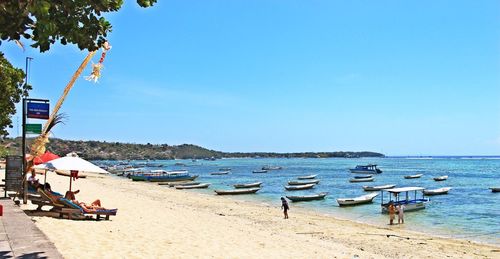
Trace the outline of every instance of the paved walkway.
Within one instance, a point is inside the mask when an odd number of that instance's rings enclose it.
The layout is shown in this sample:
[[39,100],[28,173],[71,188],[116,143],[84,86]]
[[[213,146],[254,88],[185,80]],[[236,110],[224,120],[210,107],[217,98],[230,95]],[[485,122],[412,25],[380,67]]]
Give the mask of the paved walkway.
[[0,199],[0,203],[3,207],[3,216],[0,217],[0,258],[19,258],[23,259],[38,258],[53,258],[57,259],[64,257],[58,252],[53,243],[49,241],[47,237],[19,207],[15,205],[11,199]]

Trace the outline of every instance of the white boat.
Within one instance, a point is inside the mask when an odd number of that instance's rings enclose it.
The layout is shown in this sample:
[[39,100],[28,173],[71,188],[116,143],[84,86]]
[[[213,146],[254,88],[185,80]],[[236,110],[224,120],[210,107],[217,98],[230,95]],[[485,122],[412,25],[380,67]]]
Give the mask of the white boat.
[[358,176],[354,176],[355,179],[359,179],[368,178],[374,177],[371,175],[360,175]]
[[412,179],[419,178],[424,175],[422,174],[416,174],[414,175],[408,175],[403,177],[406,179]]
[[379,193],[371,193],[369,194],[353,198],[338,198],[337,201],[340,207],[341,206],[349,206],[362,204],[371,203],[375,197],[379,195]]
[[230,173],[230,171],[220,171],[218,172],[213,172],[209,174],[211,175],[226,175]]
[[298,185],[313,184],[317,184],[321,181],[316,179],[317,180],[311,180],[295,181],[288,181],[288,185]]
[[362,188],[366,191],[377,191],[381,190],[394,188],[397,185],[393,184],[387,184],[389,185],[372,186],[362,186]]
[[[405,211],[414,211],[422,209],[425,209],[425,205],[430,199],[425,198],[423,192],[426,189],[422,187],[403,187],[399,188],[381,190],[381,209],[382,213],[388,213],[388,207],[391,202],[395,206],[400,205],[400,204],[405,206]],[[387,192],[388,201],[386,203],[384,197],[384,192]],[[418,193],[420,193],[421,198],[418,197]],[[402,195],[400,194],[405,193]]]
[[324,197],[329,193],[325,192],[322,192],[322,193],[310,195],[294,196],[286,196],[288,199],[294,202],[305,201],[319,200],[324,199]]
[[268,171],[266,170],[256,170],[252,171],[252,173],[268,173]]
[[233,184],[234,188],[245,188],[260,187],[262,183],[263,182],[254,182],[256,183],[240,184]]
[[279,170],[284,169],[280,166],[271,166],[267,165],[265,166],[264,167],[263,165],[262,170],[267,170],[265,171],[272,170]]
[[448,176],[446,175],[442,176],[441,176],[433,178],[435,181],[444,181],[448,179]]
[[493,192],[500,192],[500,187],[490,187],[489,189]]
[[255,193],[261,189],[257,187],[257,188],[236,189],[234,190],[213,190],[219,195],[236,195],[247,194],[251,194]]
[[374,178],[372,177],[368,178],[358,178],[360,179],[354,178],[353,178],[348,181],[352,183],[357,182],[369,182],[374,181]]
[[351,173],[371,174],[377,174],[382,173],[382,170],[378,169],[376,164],[369,164],[367,165],[358,165],[354,168],[349,169]]
[[301,180],[312,179],[316,178],[317,174],[312,175],[302,176],[297,177],[297,179]]
[[297,190],[301,190],[310,189],[314,187],[316,185],[314,184],[307,184],[303,185],[297,185],[289,186],[285,186],[285,189],[290,191]]
[[209,183],[198,183],[200,184],[190,185],[176,185],[175,188],[178,189],[196,189],[209,188],[207,187],[211,184]]
[[423,193],[428,196],[433,195],[438,195],[447,194],[450,189],[453,189],[450,187],[445,187],[436,189],[428,190],[424,190]]

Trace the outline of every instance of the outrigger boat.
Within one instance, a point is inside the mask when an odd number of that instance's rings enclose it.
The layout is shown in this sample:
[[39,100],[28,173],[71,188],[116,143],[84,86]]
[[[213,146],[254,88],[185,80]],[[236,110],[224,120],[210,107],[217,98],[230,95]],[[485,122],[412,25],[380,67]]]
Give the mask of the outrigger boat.
[[211,175],[226,175],[230,173],[230,171],[221,171],[219,172],[213,172],[209,174]]
[[264,166],[263,165],[262,170],[267,170],[265,171],[272,170],[279,170],[284,169],[280,166]]
[[250,188],[246,189],[228,190],[213,190],[219,195],[234,195],[247,194],[251,194],[255,193],[261,189],[259,188]]
[[[425,199],[423,191],[426,189],[422,187],[404,187],[400,188],[397,188],[385,190],[381,190],[381,205],[382,213],[387,213],[389,204],[391,203],[395,206],[400,205],[400,204],[406,206],[405,211],[413,211],[423,209],[425,209],[425,204],[430,200],[426,198]],[[384,192],[386,192],[389,194],[385,196],[390,198],[386,203],[384,200]],[[422,193],[421,194],[421,198],[418,198],[418,192]],[[410,193],[413,193],[413,197],[411,197]]]
[[489,189],[493,192],[500,192],[500,187],[490,187]]
[[393,184],[388,184],[390,185],[373,186],[362,186],[362,188],[366,191],[377,191],[385,189],[390,189],[395,187],[397,185]]
[[382,170],[378,169],[376,164],[370,164],[368,165],[357,165],[355,168],[349,169],[351,173],[355,173],[370,174],[378,174],[382,173]]
[[406,179],[412,179],[419,178],[424,175],[422,174],[417,174],[415,175],[408,175],[403,177]]
[[268,173],[268,171],[266,170],[256,170],[252,171],[252,173]]
[[242,184],[233,184],[234,188],[245,188],[260,187],[262,183],[263,182],[254,182],[256,183]]
[[289,191],[300,190],[310,189],[314,187],[316,185],[314,184],[306,184],[304,185],[297,185],[289,186],[285,186],[285,189]]
[[374,181],[374,178],[372,177],[368,178],[361,178],[359,179],[353,178],[348,181],[352,183],[359,182],[369,182]]
[[134,181],[139,181],[162,182],[166,182],[185,181],[197,179],[198,175],[190,175],[187,170],[177,171],[152,170],[148,173],[133,175],[132,174],[130,178]]
[[207,187],[211,184],[209,183],[197,183],[199,184],[187,185],[178,185],[174,187],[177,189],[196,189],[209,188]]
[[423,193],[428,196],[433,195],[438,195],[447,194],[449,190],[453,189],[450,187],[442,187],[444,188],[440,188],[431,190],[424,190]]
[[312,175],[302,176],[297,177],[297,179],[302,180],[312,179],[316,178],[317,174]]
[[307,180],[303,181],[288,181],[288,185],[298,185],[313,184],[317,184],[321,181],[319,180]]
[[322,193],[310,195],[298,196],[286,196],[286,198],[287,198],[293,202],[305,201],[318,200],[324,199],[324,197],[329,193],[325,192],[322,192]]
[[337,200],[337,204],[338,202],[339,206],[350,206],[362,204],[371,203],[375,197],[379,195],[379,193],[371,193],[369,194],[353,198],[338,198]]
[[435,181],[444,181],[448,179],[448,176],[446,175],[442,176],[441,176],[433,178]]

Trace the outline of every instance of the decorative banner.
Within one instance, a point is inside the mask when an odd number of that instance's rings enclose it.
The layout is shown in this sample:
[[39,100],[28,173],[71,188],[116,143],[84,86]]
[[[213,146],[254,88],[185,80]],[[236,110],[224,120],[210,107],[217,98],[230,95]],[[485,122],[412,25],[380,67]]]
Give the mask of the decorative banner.
[[101,75],[101,70],[103,67],[103,63],[106,56],[107,51],[111,49],[111,47],[108,42],[105,42],[102,47],[103,49],[103,53],[102,51],[101,57],[98,63],[96,64],[92,64],[92,71],[91,75],[85,77],[86,80],[91,81],[97,82]]
[[26,124],[26,126],[25,130],[26,134],[41,134],[42,128],[42,124]]
[[49,117],[49,103],[33,102],[28,102],[27,105],[27,118],[46,119],[50,118]]

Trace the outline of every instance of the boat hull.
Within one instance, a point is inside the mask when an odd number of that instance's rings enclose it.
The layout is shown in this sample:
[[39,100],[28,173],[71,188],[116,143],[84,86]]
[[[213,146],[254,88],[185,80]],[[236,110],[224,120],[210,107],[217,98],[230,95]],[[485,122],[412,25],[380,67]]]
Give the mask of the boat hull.
[[287,198],[293,202],[307,201],[320,200],[324,199],[327,194],[328,193],[321,193],[316,195],[302,196],[286,196],[286,198]]
[[236,188],[238,189],[249,188],[260,187],[262,183],[263,182],[256,182],[258,183],[244,184],[237,184],[233,185],[235,189]]
[[289,191],[302,190],[310,189],[314,187],[316,185],[314,184],[307,184],[305,185],[297,185],[289,186],[285,186],[285,189]]
[[195,176],[181,177],[175,177],[177,178],[171,177],[146,177],[146,180],[150,182],[167,182],[186,181],[191,181],[197,178],[199,176],[197,175],[193,175]]
[[205,184],[188,185],[178,185],[174,187],[177,189],[201,189],[208,188],[210,184],[208,183],[203,183]]
[[374,178],[365,178],[357,179],[353,178],[355,179],[351,179],[348,181],[352,183],[361,182],[370,182],[374,181]]
[[300,176],[296,178],[300,180],[305,180],[312,179],[316,178],[317,175],[309,175],[307,176]]
[[313,184],[317,184],[321,181],[319,180],[311,180],[309,181],[290,181],[289,180],[288,185],[300,185]]
[[260,188],[252,188],[250,189],[230,190],[213,190],[219,195],[236,195],[249,194],[253,194],[260,190]]
[[[430,200],[426,199],[420,199],[418,200],[414,200],[409,203],[405,203],[404,201],[396,202],[394,202],[394,206],[396,206],[399,204],[401,204],[405,206],[405,212],[416,211],[420,210],[425,209],[426,203]],[[388,213],[388,204],[385,204],[381,205],[382,209],[382,213]]]
[[491,191],[497,193],[495,192],[500,192],[500,187],[490,187],[490,189]]
[[422,174],[418,174],[416,175],[412,175],[404,176],[404,179],[414,179],[419,178],[424,175]]

